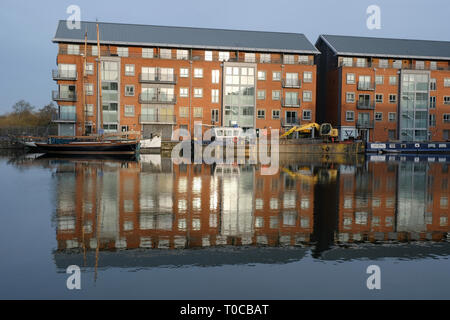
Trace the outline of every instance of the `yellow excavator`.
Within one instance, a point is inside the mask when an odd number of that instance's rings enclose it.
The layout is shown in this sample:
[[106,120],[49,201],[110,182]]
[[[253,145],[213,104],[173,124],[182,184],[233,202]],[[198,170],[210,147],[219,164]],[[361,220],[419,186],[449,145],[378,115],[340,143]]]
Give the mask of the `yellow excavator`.
[[339,135],[338,129],[334,129],[329,123],[324,123],[320,125],[316,123],[310,123],[300,126],[295,126],[290,129],[280,136],[280,138],[286,138],[295,132],[306,133],[311,133],[311,135],[313,130],[319,131],[318,132],[320,137],[325,138],[328,140],[333,140],[338,138],[338,133]]

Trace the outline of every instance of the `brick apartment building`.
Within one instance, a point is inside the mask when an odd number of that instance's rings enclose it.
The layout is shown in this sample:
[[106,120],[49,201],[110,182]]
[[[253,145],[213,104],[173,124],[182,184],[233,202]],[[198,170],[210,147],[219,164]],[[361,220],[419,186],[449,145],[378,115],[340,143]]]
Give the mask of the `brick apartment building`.
[[[227,30],[106,23],[99,23],[100,45],[100,63],[98,63],[97,22],[81,22],[81,29],[68,29],[65,21],[60,21],[53,42],[58,44],[57,69],[52,72],[59,88],[53,92],[53,99],[58,103],[59,111],[56,121],[59,125],[59,134],[68,136],[98,133],[103,126],[104,132],[128,131],[141,131],[145,138],[153,134],[162,135],[163,139],[170,139],[173,128],[184,128],[193,133],[194,123],[201,123],[206,126],[238,126],[244,128],[271,128],[284,129],[296,124],[314,122],[316,117],[316,67],[313,59],[319,52],[302,34]],[[100,81],[97,75],[100,67],[102,92],[97,91]]]
[[318,79],[317,115],[319,122],[327,121],[340,129],[341,140],[359,136],[367,141],[444,141],[449,140],[450,132],[450,42],[394,39],[328,35],[321,35],[315,45],[322,52],[317,57]]

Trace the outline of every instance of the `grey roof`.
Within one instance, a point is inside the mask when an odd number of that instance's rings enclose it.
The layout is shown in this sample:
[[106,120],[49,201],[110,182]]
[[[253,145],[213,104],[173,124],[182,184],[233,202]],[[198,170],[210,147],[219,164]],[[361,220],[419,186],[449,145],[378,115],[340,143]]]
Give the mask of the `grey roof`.
[[338,55],[370,56],[407,58],[434,59],[450,60],[450,41],[444,41],[417,40],[384,38],[348,36],[334,35],[321,35],[320,37]]
[[[199,28],[143,25],[98,22],[99,26],[101,43],[117,45],[173,47],[186,48],[205,48],[223,50],[234,50],[303,53],[318,54],[320,53],[308,39],[302,34],[290,33],[234,30]],[[96,22],[81,22],[81,29],[67,29],[66,21],[60,20],[53,42],[84,42],[84,36],[86,31],[89,43],[96,43]]]

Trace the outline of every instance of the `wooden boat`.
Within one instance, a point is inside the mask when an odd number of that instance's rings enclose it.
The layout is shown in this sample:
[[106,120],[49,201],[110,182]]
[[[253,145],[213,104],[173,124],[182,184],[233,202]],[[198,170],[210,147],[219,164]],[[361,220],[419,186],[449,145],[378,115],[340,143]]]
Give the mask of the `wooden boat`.
[[80,155],[85,154],[107,155],[124,154],[134,154],[139,151],[140,146],[139,141],[113,141],[109,140],[107,141],[61,141],[58,143],[36,143],[36,145],[43,153],[58,154],[76,154]]

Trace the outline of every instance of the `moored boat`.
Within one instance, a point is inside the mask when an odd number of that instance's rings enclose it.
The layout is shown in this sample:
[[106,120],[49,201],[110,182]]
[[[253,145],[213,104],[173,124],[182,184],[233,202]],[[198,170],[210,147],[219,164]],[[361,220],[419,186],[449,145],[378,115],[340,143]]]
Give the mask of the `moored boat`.
[[140,146],[139,141],[122,141],[118,140],[116,141],[112,140],[102,141],[65,141],[63,140],[58,142],[40,143],[36,143],[36,145],[42,152],[54,154],[94,154],[103,155],[126,154],[134,154],[139,151]]

